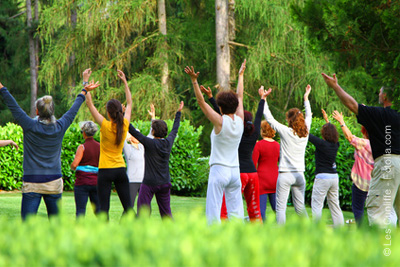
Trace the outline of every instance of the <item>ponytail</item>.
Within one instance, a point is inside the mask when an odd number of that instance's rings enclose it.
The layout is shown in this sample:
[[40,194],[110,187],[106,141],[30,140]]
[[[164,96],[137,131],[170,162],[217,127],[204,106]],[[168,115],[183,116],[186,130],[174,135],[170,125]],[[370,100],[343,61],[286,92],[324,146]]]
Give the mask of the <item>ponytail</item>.
[[124,117],[121,104],[118,100],[114,99],[112,99],[107,102],[107,106],[106,107],[109,114],[112,120],[116,127],[116,140],[115,144],[118,146],[122,142],[123,138],[124,126]]
[[248,135],[252,135],[255,129],[254,125],[252,121],[253,118],[252,115],[249,111],[244,111],[244,134]]

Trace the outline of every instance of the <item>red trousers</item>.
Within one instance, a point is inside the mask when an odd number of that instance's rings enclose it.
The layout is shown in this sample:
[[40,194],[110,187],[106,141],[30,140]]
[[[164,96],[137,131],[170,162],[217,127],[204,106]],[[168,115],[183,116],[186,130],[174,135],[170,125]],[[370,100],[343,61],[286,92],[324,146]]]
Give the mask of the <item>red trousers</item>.
[[[249,217],[251,221],[262,221],[261,216],[260,208],[259,187],[259,181],[257,172],[252,173],[241,173],[240,175],[242,187],[241,189],[246,201],[247,205],[247,210]],[[225,195],[224,193],[223,200],[221,211],[221,219],[228,219],[227,213]]]

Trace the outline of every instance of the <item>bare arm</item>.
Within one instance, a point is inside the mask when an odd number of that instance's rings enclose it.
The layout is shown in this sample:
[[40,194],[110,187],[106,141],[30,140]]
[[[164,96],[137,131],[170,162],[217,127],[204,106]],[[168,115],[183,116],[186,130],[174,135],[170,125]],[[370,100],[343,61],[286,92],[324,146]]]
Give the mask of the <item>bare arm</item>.
[[92,98],[90,92],[88,92],[86,96],[86,103],[92,115],[97,123],[101,126],[102,122],[103,122],[104,118],[98,111],[94,105],[92,101]]
[[246,68],[246,59],[245,59],[240,68],[239,73],[237,89],[237,93],[239,102],[238,107],[235,114],[241,118],[243,121],[244,119],[243,98],[243,90],[244,84],[243,86],[244,80],[244,72]]
[[308,97],[311,91],[311,86],[308,84],[306,88],[306,91],[304,95],[304,99],[305,113],[305,122],[308,130],[312,129],[311,128],[312,118],[312,113],[310,103]]
[[324,73],[322,73],[322,75],[327,85],[333,89],[340,100],[347,108],[355,114],[358,115],[358,104],[356,100],[350,95],[342,89],[338,83],[335,73],[332,78]]
[[333,113],[333,118],[339,122],[341,126],[341,128],[344,134],[346,139],[350,142],[352,141],[353,137],[353,135],[346,125],[344,121],[342,113],[339,113],[336,109]]
[[326,123],[330,123],[330,122],[326,113],[324,109],[321,109],[323,116],[324,119]]
[[214,125],[215,131],[217,134],[221,131],[222,127],[222,122],[223,120],[221,115],[220,115],[211,108],[205,101],[200,89],[197,79],[199,72],[195,72],[193,67],[188,67],[188,65],[185,69],[185,72],[190,76],[193,86],[195,95],[198,103],[201,109],[206,116],[212,123]]
[[126,118],[129,122],[131,117],[132,103],[132,97],[131,92],[128,85],[125,74],[120,70],[118,70],[118,76],[124,83],[125,89],[126,103],[127,101],[126,105],[124,118]]
[[83,145],[79,145],[77,149],[77,151],[74,159],[72,163],[71,164],[71,170],[76,170],[77,167],[81,161],[83,156],[84,151],[84,147]]
[[10,146],[14,147],[18,150],[19,147],[18,146],[13,140],[0,140],[0,147],[6,146],[8,145],[12,145]]

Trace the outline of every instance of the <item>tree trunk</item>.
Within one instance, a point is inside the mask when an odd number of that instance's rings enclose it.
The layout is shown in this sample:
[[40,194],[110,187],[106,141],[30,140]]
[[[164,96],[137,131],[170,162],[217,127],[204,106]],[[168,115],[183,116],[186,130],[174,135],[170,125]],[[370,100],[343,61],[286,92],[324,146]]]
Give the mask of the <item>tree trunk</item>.
[[31,0],[26,0],[27,16],[27,21],[29,40],[29,51],[30,63],[31,85],[31,91],[30,114],[33,118],[36,114],[36,109],[35,104],[37,97],[37,90],[38,86],[37,81],[37,64],[36,59],[37,55],[35,49],[34,30],[32,27],[33,18],[32,17],[32,5]]
[[[70,69],[72,69],[73,70],[70,76],[70,83],[71,85],[69,90],[69,94],[72,95],[73,93],[73,89],[75,88],[76,84],[75,74],[74,68],[75,64],[76,56],[74,52],[73,51],[70,57],[69,62]],[[77,10],[76,1],[73,1],[73,3],[70,12],[70,23],[72,28],[75,29],[77,24]]]
[[[158,0],[158,13],[159,25],[159,29],[162,35],[166,36],[167,34],[166,9],[165,11],[165,0]],[[168,56],[165,52],[162,55],[164,62],[162,69],[161,82],[164,93],[168,93],[169,89],[168,88],[168,76],[169,72],[167,58],[168,60]],[[166,38],[163,45],[163,49],[166,50],[167,48],[167,42]]]
[[217,74],[217,82],[220,90],[226,90],[230,89],[230,53],[228,41],[229,41],[229,34],[228,11],[228,0],[215,0],[216,24],[216,40]]
[[[228,9],[228,28],[229,34],[228,38],[229,42],[227,43],[231,44],[235,42],[234,41],[236,37],[236,32],[235,13],[235,0],[229,0]],[[230,45],[229,48],[230,59],[230,63],[233,62],[231,63],[235,62],[234,58],[235,52],[235,47],[232,45]],[[231,80],[236,79],[236,77],[231,77]]]

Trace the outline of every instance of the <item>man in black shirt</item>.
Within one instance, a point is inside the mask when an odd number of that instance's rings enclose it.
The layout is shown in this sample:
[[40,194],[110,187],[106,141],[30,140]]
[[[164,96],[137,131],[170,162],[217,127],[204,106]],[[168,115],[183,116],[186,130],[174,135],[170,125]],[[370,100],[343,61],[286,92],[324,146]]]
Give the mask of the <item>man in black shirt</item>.
[[399,189],[400,185],[400,113],[391,108],[391,89],[382,87],[379,94],[379,102],[385,107],[372,107],[358,104],[355,99],[343,90],[338,83],[335,73],[332,78],[322,72],[322,75],[327,85],[333,89],[343,104],[357,115],[358,122],[364,126],[367,130],[369,135],[373,156],[375,163],[371,176],[371,180],[370,187],[366,202],[367,211],[370,224],[387,225],[397,223],[390,214],[393,206],[399,218],[400,214],[400,193]]

